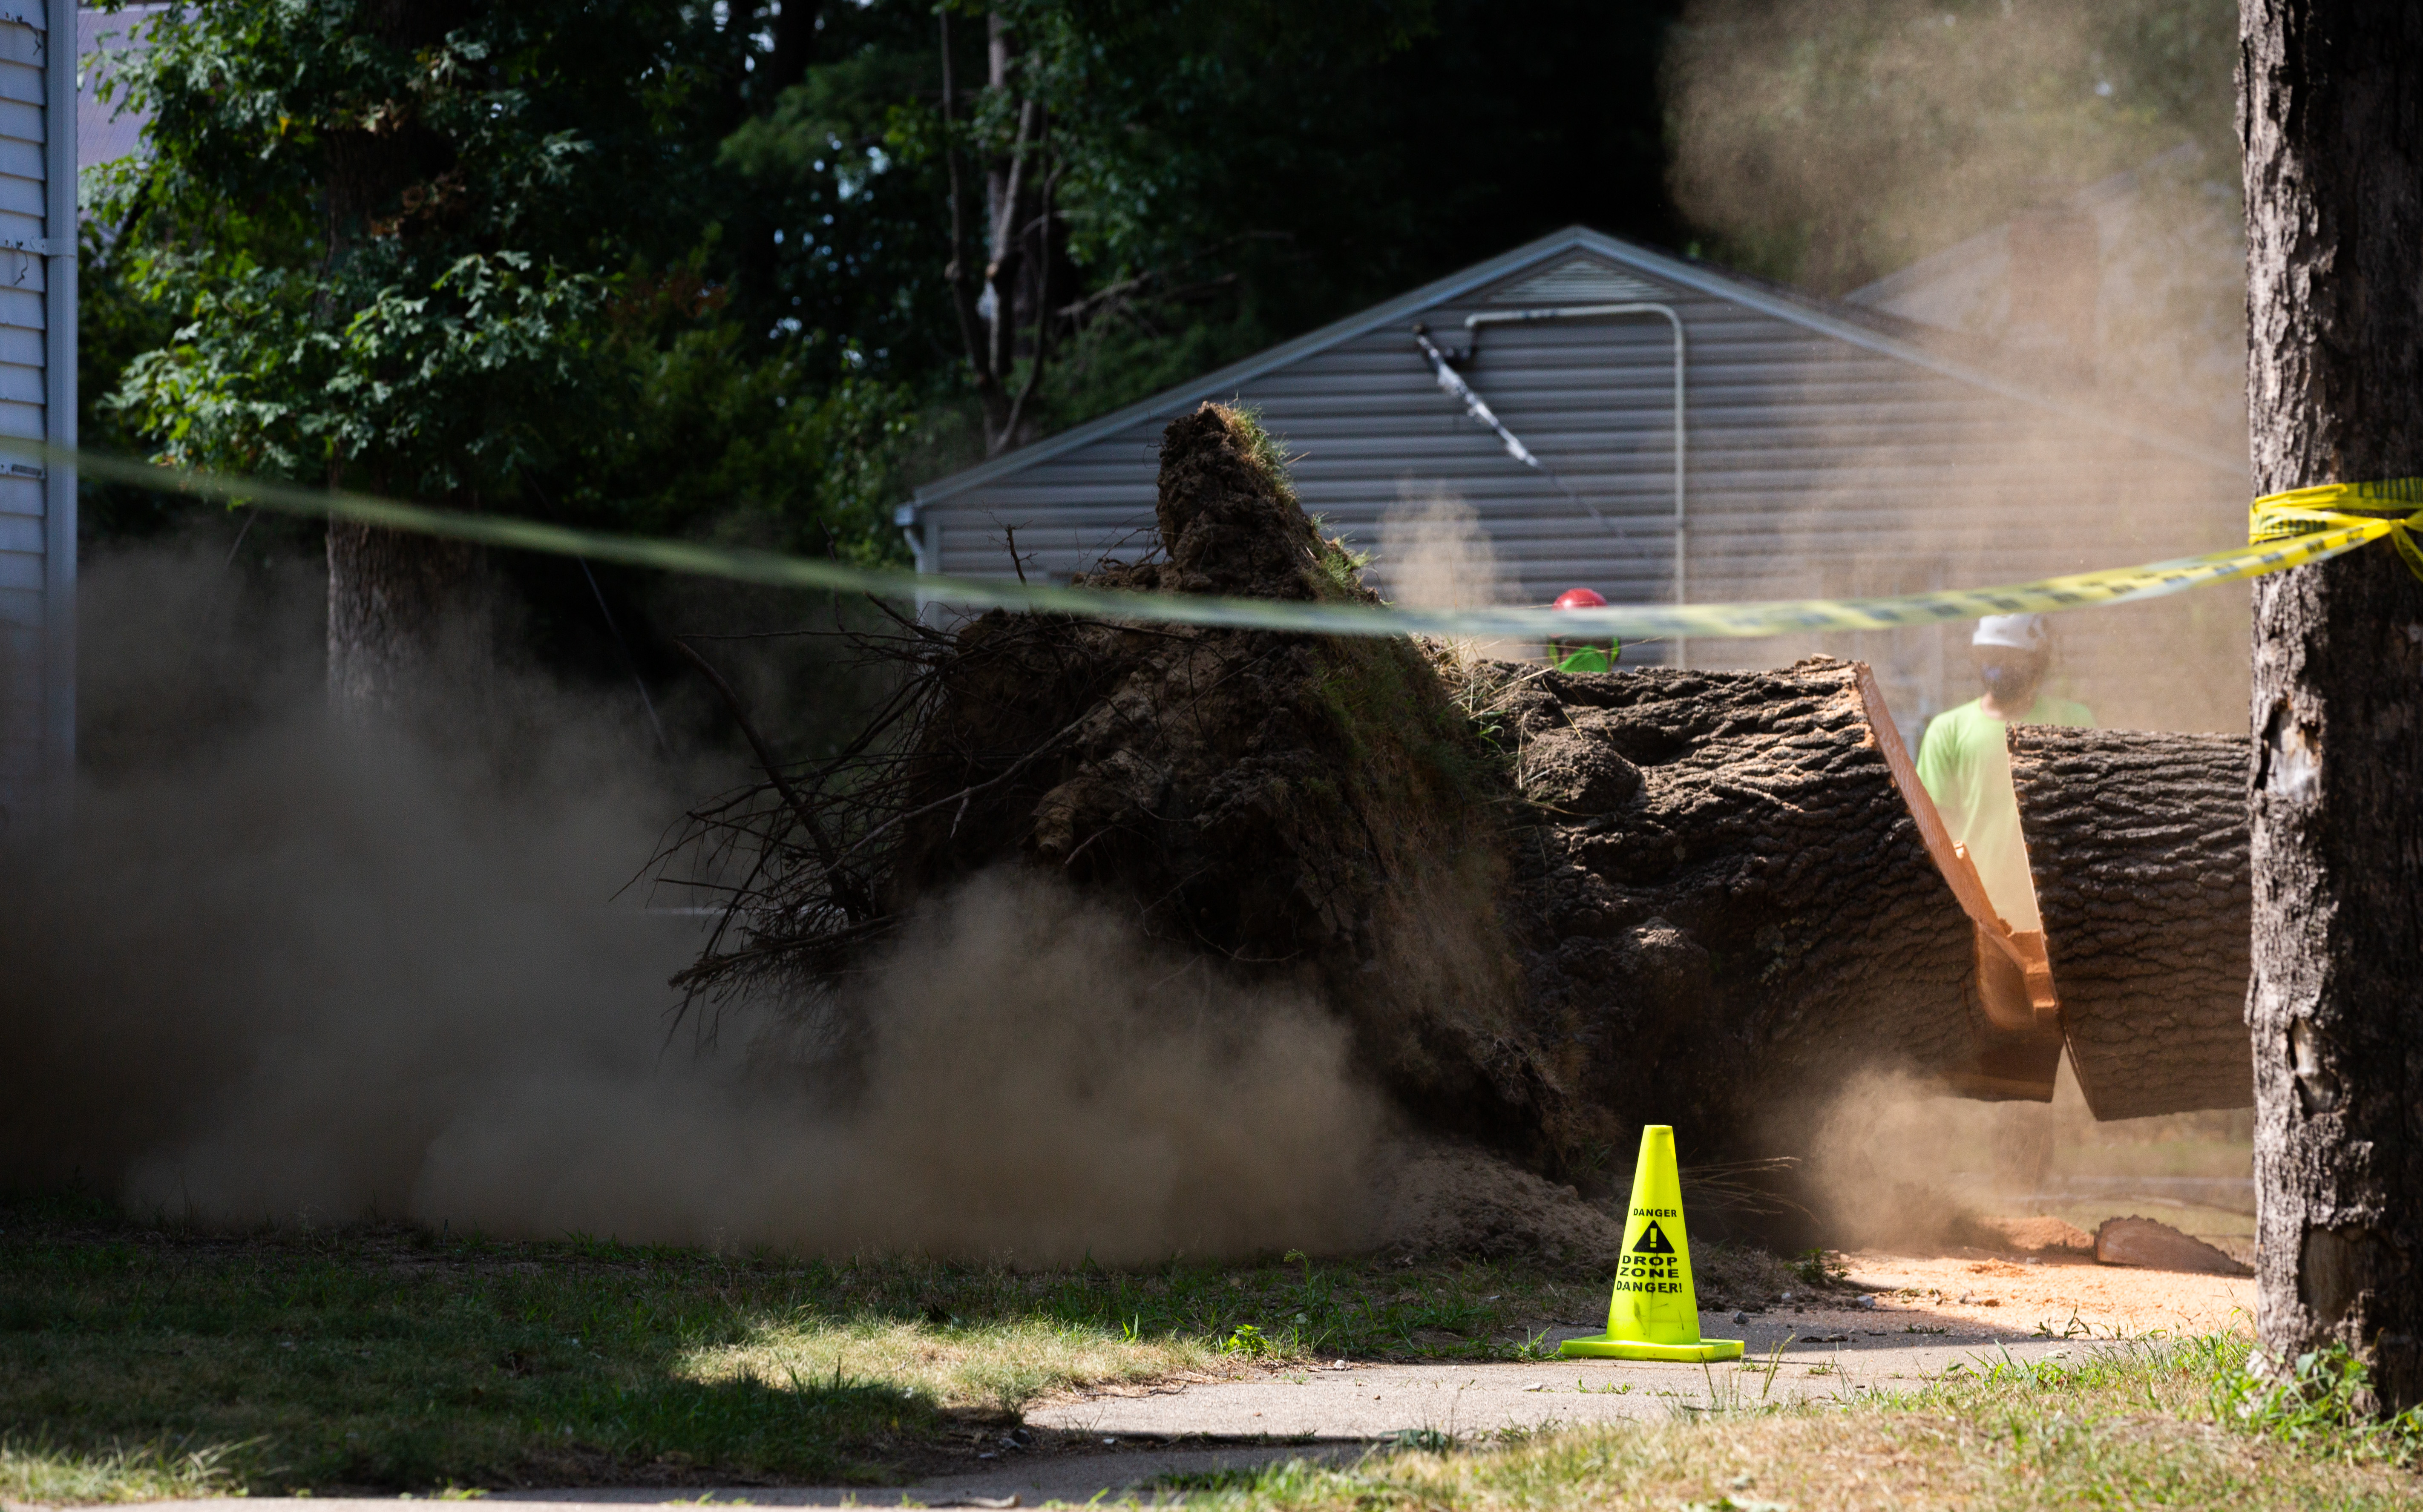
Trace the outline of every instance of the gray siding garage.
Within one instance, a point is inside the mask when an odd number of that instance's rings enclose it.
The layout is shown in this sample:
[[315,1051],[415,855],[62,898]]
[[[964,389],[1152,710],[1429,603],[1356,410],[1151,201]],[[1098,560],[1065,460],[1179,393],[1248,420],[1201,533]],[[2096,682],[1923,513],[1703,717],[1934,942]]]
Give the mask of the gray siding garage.
[[[1462,508],[1496,559],[1497,599],[1544,604],[1569,587],[1590,586],[1615,602],[1714,602],[1986,585],[2217,549],[2243,539],[2244,462],[2178,439],[2111,394],[2041,392],[1988,368],[1986,354],[1942,332],[1785,291],[1573,228],[1149,400],[924,487],[900,512],[922,571],[1006,576],[1010,532],[1028,571],[1062,580],[1106,556],[1134,557],[1151,544],[1157,436],[1169,418],[1208,399],[1252,404],[1288,448],[1304,504],[1354,547],[1377,553],[1368,576],[1394,597],[1408,567],[1390,522]],[[2203,598],[2067,617],[2069,678],[2106,721],[2205,728],[2243,720],[2244,593],[2218,589]],[[1904,724],[1968,697],[1964,630],[1930,630],[1626,648],[1626,661],[1773,666],[1818,650],[1872,660]],[[1417,322],[1461,361],[1460,374],[1557,479],[1521,463],[1443,386],[1413,334]],[[2159,655],[2173,659],[2169,676],[2147,679],[2133,669]],[[1677,344],[1683,463],[1677,515]]]
[[[75,6],[71,0],[25,0],[0,8],[0,433],[73,444],[75,433]],[[0,456],[0,834],[20,833],[63,803],[73,758],[74,669],[75,497],[72,473]]]

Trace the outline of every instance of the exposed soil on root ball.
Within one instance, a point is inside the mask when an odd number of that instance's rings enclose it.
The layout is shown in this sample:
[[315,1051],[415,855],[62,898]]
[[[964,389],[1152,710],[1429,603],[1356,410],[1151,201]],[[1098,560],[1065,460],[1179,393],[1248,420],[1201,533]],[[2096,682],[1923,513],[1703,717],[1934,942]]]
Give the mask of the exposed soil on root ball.
[[[762,855],[727,933],[687,979],[708,994],[773,988],[830,1012],[874,944],[921,902],[1005,863],[1052,874],[1130,919],[1151,943],[1241,985],[1287,987],[1342,1018],[1357,1067],[1424,1136],[1474,1141],[1536,1172],[1483,1202],[1442,1166],[1471,1158],[1430,1150],[1388,1176],[1462,1249],[1600,1253],[1608,1221],[1583,1200],[1611,1194],[1645,1122],[1675,1124],[1687,1164],[1798,1153],[1821,1104],[1861,1067],[1946,1075],[1974,1057],[1985,1023],[1974,1000],[1972,929],[1926,854],[1892,778],[1853,665],[1819,659],[1776,672],[1642,671],[1573,677],[1421,643],[990,612],[946,632],[909,625],[895,654],[908,670],[895,725],[859,757],[701,821],[709,833],[749,826]],[[1162,446],[1158,555],[1079,578],[1091,587],[1370,603],[1353,558],[1306,517],[1270,440],[1245,414],[1210,404],[1170,424]]]
[[[1494,908],[1503,885],[1501,757],[1450,701],[1424,655],[1410,643],[1224,629],[1144,627],[995,611],[966,624],[934,673],[942,695],[909,760],[908,806],[926,812],[904,827],[884,889],[890,909],[1013,857],[1119,904],[1149,937],[1255,984],[1286,983],[1318,998],[1354,1026],[1359,1063],[1427,1123],[1545,1158],[1571,1136],[1568,1099],[1539,1074],[1545,1056],[1519,1026],[1520,975]],[[1209,405],[1171,425],[1164,444],[1159,515],[1166,560],[1107,566],[1080,583],[1137,591],[1178,590],[1283,599],[1374,602],[1341,547],[1318,536],[1276,466],[1274,449],[1247,417]]]

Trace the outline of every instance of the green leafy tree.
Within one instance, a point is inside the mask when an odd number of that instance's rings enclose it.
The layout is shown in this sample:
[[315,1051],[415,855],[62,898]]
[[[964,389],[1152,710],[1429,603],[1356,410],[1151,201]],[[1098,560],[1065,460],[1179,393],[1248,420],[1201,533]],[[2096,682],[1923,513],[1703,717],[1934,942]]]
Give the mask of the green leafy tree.
[[1671,237],[1655,82],[1669,6],[1574,0],[1303,0],[1293,5],[1128,0],[1022,0],[935,8],[880,1],[827,16],[818,57],[775,104],[736,129],[722,153],[780,232],[768,315],[850,335],[871,360],[926,394],[932,466],[959,465],[1155,390],[1511,244],[1578,220],[1655,240]]
[[[92,176],[87,285],[106,324],[98,428],[182,462],[338,481],[440,502],[879,558],[898,550],[888,510],[906,477],[947,469],[1177,382],[1520,239],[1577,220],[1655,239],[1668,233],[1654,83],[1669,8],[1647,0],[1005,0],[987,8],[928,0],[225,0],[157,17],[148,50],[112,71],[150,122],[147,153]],[[346,700],[375,704],[410,671],[480,564],[452,549],[341,529],[329,534],[332,675]]]
[[[746,478],[759,509],[863,550],[878,537],[864,522],[823,518],[837,487],[845,514],[865,515],[864,479],[829,457],[884,433],[886,390],[850,376],[832,348],[744,340],[727,323],[732,269],[712,264],[720,138],[766,89],[749,77],[768,39],[751,13],[673,4],[392,0],[231,0],[165,13],[150,24],[150,47],[115,71],[131,104],[150,116],[148,154],[98,178],[94,210],[113,234],[106,260],[133,299],[174,322],[166,339],[128,361],[112,400],[127,426],[178,463],[312,479],[448,504],[688,527],[735,502],[720,491]],[[392,703],[426,665],[479,575],[476,556],[453,545],[337,525],[329,528],[331,688],[362,709]],[[669,430],[669,408],[705,426]],[[703,286],[688,302],[665,295],[687,282]]]

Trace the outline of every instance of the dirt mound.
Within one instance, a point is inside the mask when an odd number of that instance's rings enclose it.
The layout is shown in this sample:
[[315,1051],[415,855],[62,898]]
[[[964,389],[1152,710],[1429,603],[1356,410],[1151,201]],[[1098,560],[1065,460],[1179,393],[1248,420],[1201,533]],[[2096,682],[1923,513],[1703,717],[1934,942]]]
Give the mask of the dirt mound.
[[1377,602],[1339,570],[1343,556],[1323,542],[1295,499],[1275,445],[1249,416],[1210,403],[1172,422],[1164,434],[1155,514],[1166,564],[1128,570],[1132,585],[1176,591],[1300,600],[1345,596]]
[[1578,1270],[1609,1272],[1622,1247],[1622,1223],[1607,1210],[1583,1199],[1576,1188],[1548,1181],[1481,1148],[1435,1142],[1409,1142],[1385,1153],[1382,1177],[1374,1184],[1369,1242],[1372,1249],[1416,1257],[1447,1254],[1561,1262]]

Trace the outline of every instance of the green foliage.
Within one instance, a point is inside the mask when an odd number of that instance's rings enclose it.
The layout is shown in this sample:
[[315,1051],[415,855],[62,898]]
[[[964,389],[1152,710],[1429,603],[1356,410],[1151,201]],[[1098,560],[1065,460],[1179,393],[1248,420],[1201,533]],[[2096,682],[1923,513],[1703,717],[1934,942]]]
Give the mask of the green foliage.
[[721,140],[748,92],[731,82],[754,42],[718,25],[706,8],[642,0],[600,8],[569,0],[470,7],[443,37],[388,42],[345,5],[317,0],[234,0],[155,16],[147,50],[115,64],[111,87],[151,116],[148,155],[88,174],[85,192],[101,227],[87,276],[119,367],[98,406],[108,429],[178,463],[349,483],[424,498],[669,530],[721,528],[878,559],[897,554],[884,512],[905,402],[897,385],[868,376],[863,354],[817,331],[752,331],[740,315],[715,212],[737,187],[716,165]]
[[1809,1285],[1821,1287],[1838,1284],[1848,1277],[1847,1268],[1840,1257],[1821,1248],[1812,1248],[1802,1252],[1794,1263],[1793,1273]]
[[[1050,114],[1049,153],[1060,237],[1055,299],[1077,310],[1042,392],[1045,431],[1115,408],[1512,243],[1577,220],[1655,238],[1668,230],[1652,75],[1669,5],[1540,0],[1517,8],[1469,0],[1320,0],[1288,5],[1206,0],[1025,0],[987,8],[953,6],[961,109],[942,120],[938,35],[931,10],[880,0],[827,16],[818,59],[778,102],[735,131],[721,156],[762,210],[768,320],[796,321],[848,339],[932,404],[965,401],[966,367],[942,274],[949,261],[945,147],[960,149],[964,172],[1014,140],[1016,102],[1032,98]],[[1007,88],[987,89],[983,16],[999,13],[1015,43]],[[973,460],[965,441],[934,467]]]
[[1359,574],[1372,559],[1370,553],[1351,550],[1338,538],[1322,537],[1320,542],[1320,567],[1329,587],[1340,596],[1350,596],[1361,589]]
[[249,1443],[188,1445],[164,1439],[132,1445],[116,1443],[88,1450],[57,1447],[45,1439],[0,1436],[0,1495],[18,1501],[50,1504],[209,1497],[240,1489],[234,1461],[257,1447]]
[[1222,1353],[1258,1359],[1272,1351],[1273,1344],[1258,1325],[1247,1323],[1237,1326],[1221,1345]]
[[[984,8],[954,5],[963,108],[945,128],[935,9],[911,0],[821,7],[811,39],[783,54],[772,11],[661,0],[471,0],[445,35],[389,44],[349,0],[230,0],[152,15],[146,51],[113,62],[108,91],[152,118],[146,154],[87,173],[87,434],[177,459],[591,521],[726,534],[870,559],[898,554],[887,510],[911,479],[973,460],[969,369],[949,298],[945,144],[979,155],[1009,139],[1013,95],[1046,108],[1059,234],[1053,294],[1072,310],[1037,402],[1045,431],[1173,385],[1517,239],[1577,220],[1655,238],[1668,230],[1652,75],[1671,0],[1538,0],[1515,8],[1469,0],[1017,0],[995,7],[1014,40],[1010,90],[985,89]],[[90,515],[103,528],[152,528],[163,506],[113,494]]]
[[903,386],[870,375],[849,351],[830,364],[821,334],[755,351],[735,322],[684,327],[661,338],[619,335],[608,342],[600,387],[617,397],[612,422],[583,431],[562,490],[540,502],[546,512],[577,519],[601,519],[640,533],[691,533],[836,556],[870,565],[899,555],[888,514],[896,485],[895,457],[912,422],[911,398]]
[[2305,1452],[2352,1459],[2379,1459],[2408,1467],[2423,1458],[2423,1406],[2387,1416],[2379,1413],[2368,1365],[2341,1344],[2325,1349],[2302,1353],[2290,1362],[2276,1362],[2258,1350],[2239,1350],[2236,1359],[2216,1376],[2212,1388],[2212,1410],[2217,1420],[2246,1432],[2275,1440]]
[[1259,409],[1249,405],[1228,406],[1236,434],[1249,454],[1269,478],[1281,497],[1291,502],[1297,501],[1288,460],[1281,443],[1262,425]]
[[424,284],[394,254],[375,258],[396,272],[340,322],[328,318],[325,287],[307,270],[237,264],[215,270],[164,258],[148,270],[150,296],[179,308],[186,318],[167,343],[129,363],[117,400],[138,430],[155,438],[160,457],[177,464],[289,477],[367,472],[373,487],[426,498],[510,495],[527,473],[553,465],[581,396],[596,389],[581,333],[605,305],[603,281],[508,251],[464,254]]

